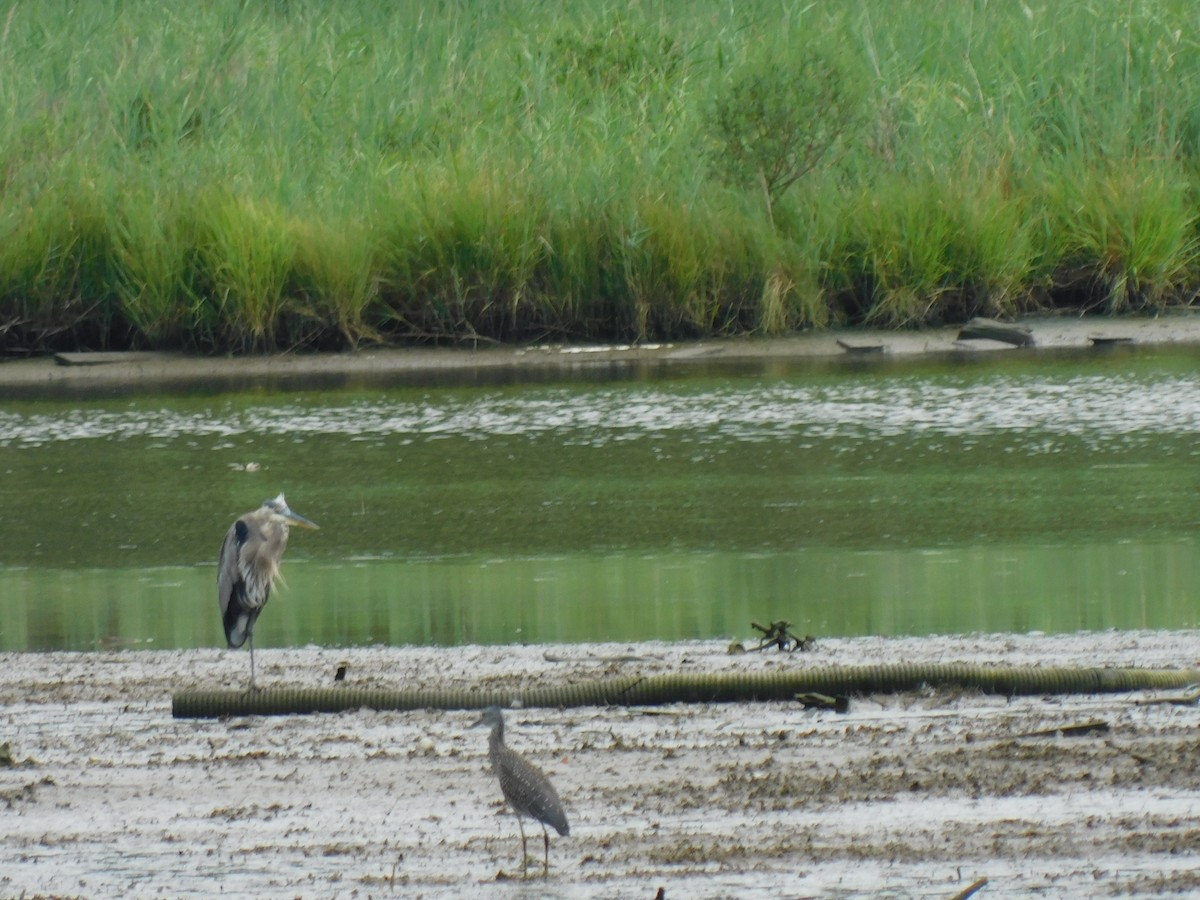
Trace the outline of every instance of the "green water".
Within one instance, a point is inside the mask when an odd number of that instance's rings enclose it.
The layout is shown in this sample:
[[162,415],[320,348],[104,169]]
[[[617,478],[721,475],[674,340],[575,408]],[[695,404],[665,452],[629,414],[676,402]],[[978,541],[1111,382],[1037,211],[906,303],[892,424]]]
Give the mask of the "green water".
[[750,622],[786,618],[813,635],[906,634],[1196,626],[1200,616],[1200,356],[1194,351],[1146,350],[1118,355],[1075,354],[948,362],[698,369],[660,378],[627,371],[561,382],[437,387],[373,384],[338,389],[4,401],[0,412],[0,649],[222,646],[216,604],[214,560],[232,519],[280,491],[323,530],[293,532],[284,567],[287,584],[274,595],[255,635],[258,646],[475,643],[751,637]]

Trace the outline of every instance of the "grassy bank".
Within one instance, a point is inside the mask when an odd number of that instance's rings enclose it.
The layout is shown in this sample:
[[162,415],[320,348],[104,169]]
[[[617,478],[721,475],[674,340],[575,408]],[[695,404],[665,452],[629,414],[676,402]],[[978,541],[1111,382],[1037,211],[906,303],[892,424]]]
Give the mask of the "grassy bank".
[[498,2],[416,3],[215,0],[202,4],[97,1],[4,5],[0,31],[0,349],[131,347],[232,351],[348,347],[379,340],[653,339],[863,323],[903,326],[1059,306],[1120,313],[1192,302],[1200,277],[1197,240],[1200,134],[1196,16],[1187,0],[996,3],[867,1],[839,3]]

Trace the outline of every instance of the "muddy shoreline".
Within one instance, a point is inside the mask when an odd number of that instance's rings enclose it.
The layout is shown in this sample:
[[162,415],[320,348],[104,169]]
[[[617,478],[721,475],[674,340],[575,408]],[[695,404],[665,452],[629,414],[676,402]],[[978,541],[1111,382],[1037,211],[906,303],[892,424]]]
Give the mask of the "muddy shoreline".
[[[0,768],[0,794],[7,808],[0,893],[5,896],[457,897],[467,895],[597,897],[705,897],[950,896],[986,876],[985,897],[1145,896],[1200,889],[1194,849],[1200,845],[1200,710],[1174,702],[1183,692],[1008,698],[948,689],[853,698],[849,712],[812,711],[790,702],[619,708],[532,709],[509,712],[509,744],[548,772],[563,796],[572,827],[569,838],[552,837],[550,878],[521,879],[518,832],[486,764],[486,737],[470,712],[433,710],[200,720],[172,719],[170,694],[185,687],[240,687],[249,663],[244,653],[217,650],[4,654],[0,667],[3,731],[14,764]],[[393,647],[263,650],[259,677],[270,686],[327,685],[345,661],[348,684],[362,687],[437,686],[531,687],[565,680],[680,671],[768,671],[783,667],[911,662],[1160,667],[1194,667],[1200,654],[1200,631],[821,640],[813,653],[727,655],[724,642],[438,648]],[[1074,736],[1034,735],[1085,721],[1105,725]],[[540,832],[529,828],[531,855],[540,856]]]
[[695,364],[762,365],[803,360],[851,361],[860,364],[925,356],[968,357],[994,353],[1109,352],[1128,346],[1200,345],[1200,310],[1182,310],[1156,317],[1055,317],[1022,320],[1020,324],[1032,331],[1034,346],[1019,348],[993,340],[958,340],[959,327],[905,331],[820,331],[779,338],[733,338],[674,343],[626,345],[548,345],[468,348],[389,348],[330,354],[284,354],[237,357],[202,357],[168,353],[82,353],[0,362],[0,390],[9,396],[85,396],[93,394],[197,389],[234,390],[266,383],[281,388],[332,388],[349,384],[465,382],[532,379],[626,370],[665,373]]

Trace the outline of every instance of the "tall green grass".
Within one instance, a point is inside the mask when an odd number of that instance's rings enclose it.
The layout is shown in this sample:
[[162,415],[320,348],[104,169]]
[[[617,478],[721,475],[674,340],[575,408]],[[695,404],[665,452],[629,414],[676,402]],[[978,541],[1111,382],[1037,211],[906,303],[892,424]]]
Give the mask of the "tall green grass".
[[[1200,53],[1196,15],[1186,1],[977,3],[880,0],[819,4],[588,0],[385,4],[370,0],[161,4],[144,0],[94,0],[85,4],[0,4],[0,350],[132,346],[239,352],[413,341],[644,340],[868,323],[904,327],[1058,307],[1121,313],[1192,303],[1200,278],[1197,243]],[[800,109],[815,96],[786,74],[810,57],[835,64],[841,99],[811,131],[837,137],[793,184],[732,170],[717,113],[748,76],[780,92],[764,109]]]

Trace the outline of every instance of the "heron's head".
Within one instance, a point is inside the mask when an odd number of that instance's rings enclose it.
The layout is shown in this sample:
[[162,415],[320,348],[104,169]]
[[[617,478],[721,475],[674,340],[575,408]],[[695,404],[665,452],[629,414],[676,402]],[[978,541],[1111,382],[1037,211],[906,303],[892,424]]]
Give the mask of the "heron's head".
[[318,525],[305,517],[295,513],[288,505],[282,492],[277,497],[263,502],[262,507],[271,511],[272,515],[290,524],[312,529],[319,529]]
[[483,725],[490,727],[494,727],[498,725],[503,726],[503,715],[499,706],[490,706],[483,710],[479,719],[473,723],[471,727],[477,727]]

